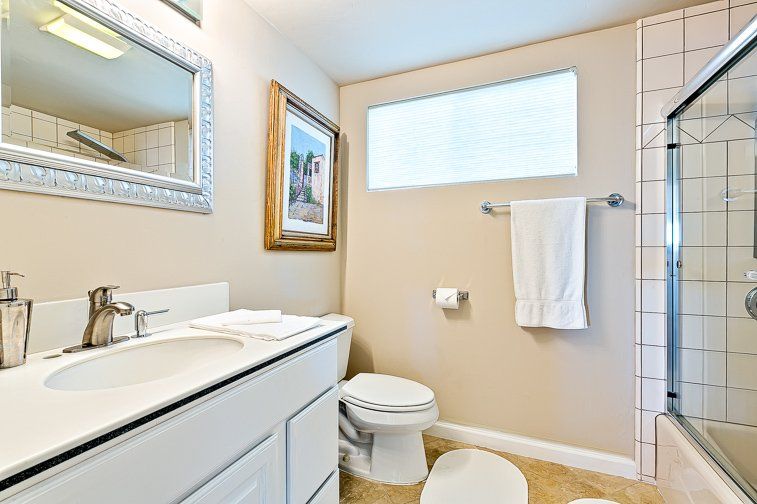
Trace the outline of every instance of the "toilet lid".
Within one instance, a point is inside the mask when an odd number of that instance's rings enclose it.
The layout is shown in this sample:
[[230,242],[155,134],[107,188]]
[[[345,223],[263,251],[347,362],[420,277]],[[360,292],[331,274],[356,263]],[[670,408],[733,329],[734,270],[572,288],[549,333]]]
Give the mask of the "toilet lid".
[[355,399],[357,404],[364,403],[370,405],[407,408],[425,406],[434,401],[434,394],[432,390],[422,384],[403,378],[388,375],[369,373],[360,373],[346,383],[341,389],[342,399],[350,403],[350,399]]

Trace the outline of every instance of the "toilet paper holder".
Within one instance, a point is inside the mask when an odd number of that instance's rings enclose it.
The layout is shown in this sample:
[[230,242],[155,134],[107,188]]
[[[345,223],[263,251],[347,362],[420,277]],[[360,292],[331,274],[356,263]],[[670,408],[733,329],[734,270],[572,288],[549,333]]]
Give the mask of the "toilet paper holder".
[[[458,292],[458,300],[468,300],[469,298],[469,292],[460,290]],[[436,290],[435,288],[432,292],[432,298],[436,300]]]

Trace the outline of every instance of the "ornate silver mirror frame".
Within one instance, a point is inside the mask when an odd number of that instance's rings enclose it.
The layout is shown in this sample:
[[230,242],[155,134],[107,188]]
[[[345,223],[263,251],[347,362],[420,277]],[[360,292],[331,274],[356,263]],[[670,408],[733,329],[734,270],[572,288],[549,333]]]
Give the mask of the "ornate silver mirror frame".
[[69,157],[0,142],[0,189],[30,192],[158,207],[205,213],[211,213],[213,209],[213,151],[212,64],[207,58],[167,36],[122,8],[110,0],[61,0],[67,4],[115,31],[193,73],[193,122],[200,134],[193,136],[194,181],[190,182]]

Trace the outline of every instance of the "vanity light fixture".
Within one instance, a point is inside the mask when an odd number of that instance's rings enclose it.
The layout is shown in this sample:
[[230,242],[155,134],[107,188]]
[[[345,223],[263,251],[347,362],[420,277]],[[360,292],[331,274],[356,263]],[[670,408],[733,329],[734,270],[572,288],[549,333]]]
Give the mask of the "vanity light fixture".
[[53,0],[52,4],[54,8],[61,10],[65,14],[70,15],[100,31],[112,37],[118,37],[117,33],[83,13],[58,0]]
[[97,22],[67,7],[65,11],[73,13],[66,14],[40,27],[39,29],[57,36],[75,45],[107,59],[115,59],[124,54],[131,46],[118,38],[117,34]]

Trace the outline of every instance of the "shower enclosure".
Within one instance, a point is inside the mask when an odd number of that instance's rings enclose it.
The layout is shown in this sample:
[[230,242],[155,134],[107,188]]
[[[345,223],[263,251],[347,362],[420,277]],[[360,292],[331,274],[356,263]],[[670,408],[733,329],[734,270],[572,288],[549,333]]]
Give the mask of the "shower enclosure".
[[668,174],[667,178],[668,344],[668,412],[738,494],[757,503],[757,305],[757,175],[755,171],[755,131],[757,117],[757,23],[756,17],[662,109],[667,121]]

